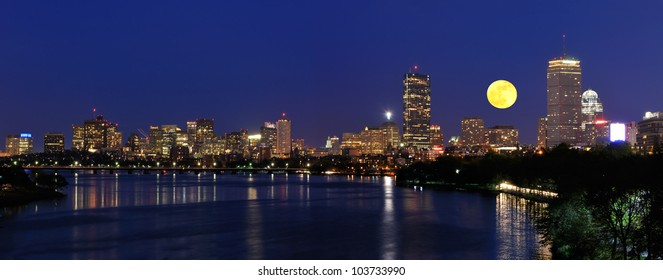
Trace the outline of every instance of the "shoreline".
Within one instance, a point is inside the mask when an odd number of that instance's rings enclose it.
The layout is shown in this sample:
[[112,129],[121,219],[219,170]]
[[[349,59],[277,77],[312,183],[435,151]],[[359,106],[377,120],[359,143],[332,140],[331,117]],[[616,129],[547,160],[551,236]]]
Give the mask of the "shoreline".
[[42,200],[55,199],[62,198],[66,196],[65,194],[57,191],[38,188],[33,189],[17,189],[9,191],[0,191],[0,208],[5,207],[19,206],[38,201]]

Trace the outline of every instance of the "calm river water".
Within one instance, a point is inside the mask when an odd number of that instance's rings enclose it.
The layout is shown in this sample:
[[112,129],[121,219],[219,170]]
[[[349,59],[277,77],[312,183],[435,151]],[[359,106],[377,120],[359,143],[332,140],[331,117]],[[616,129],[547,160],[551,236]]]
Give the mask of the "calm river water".
[[286,175],[144,174],[66,174],[69,184],[66,198],[56,201],[44,201],[17,208],[2,209],[0,220],[0,259],[550,259],[549,250],[540,244],[541,237],[535,230],[533,218],[546,206],[504,194],[498,195],[472,192],[416,190],[396,187],[392,177]]

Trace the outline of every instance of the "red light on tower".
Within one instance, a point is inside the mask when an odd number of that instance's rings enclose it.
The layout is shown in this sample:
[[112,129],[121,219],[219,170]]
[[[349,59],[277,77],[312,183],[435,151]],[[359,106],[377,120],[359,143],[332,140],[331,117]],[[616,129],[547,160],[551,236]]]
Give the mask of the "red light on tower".
[[414,65],[414,69],[415,71],[418,70],[418,65]]
[[285,117],[286,115],[286,113],[282,113],[282,117]]

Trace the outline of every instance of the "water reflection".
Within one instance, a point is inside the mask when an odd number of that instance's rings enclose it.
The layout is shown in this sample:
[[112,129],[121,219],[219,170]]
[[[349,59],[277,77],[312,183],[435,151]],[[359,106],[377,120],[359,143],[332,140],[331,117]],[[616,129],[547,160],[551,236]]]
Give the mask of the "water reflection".
[[[396,187],[392,177],[353,176],[267,175],[221,175],[200,173],[156,175],[130,174],[88,174],[72,175],[68,196],[62,201],[46,201],[4,211],[14,211],[15,218],[0,231],[0,258],[16,258],[113,259],[117,258],[242,259],[520,259],[549,258],[549,253],[538,244],[540,237],[535,231],[533,219],[546,206],[510,196],[448,191],[417,190]],[[58,236],[58,245],[48,241],[37,242],[29,236]]]

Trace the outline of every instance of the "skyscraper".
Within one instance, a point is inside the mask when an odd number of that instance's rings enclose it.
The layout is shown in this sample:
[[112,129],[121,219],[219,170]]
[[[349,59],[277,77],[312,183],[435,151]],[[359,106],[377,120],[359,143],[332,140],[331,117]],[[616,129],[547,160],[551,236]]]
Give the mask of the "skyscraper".
[[64,134],[62,133],[48,133],[44,135],[44,152],[47,153],[60,153],[64,152]]
[[467,147],[480,146],[486,144],[484,132],[484,120],[481,118],[463,118],[461,122],[461,138],[462,146]]
[[552,59],[548,63],[547,76],[547,141],[548,148],[564,143],[575,145],[580,142],[581,122],[581,72],[580,61],[565,54],[564,56]]
[[444,145],[443,141],[444,141],[442,132],[441,131],[441,127],[438,125],[431,125],[430,131],[431,133],[430,140],[431,138],[431,146],[442,146]]
[[587,145],[591,145],[595,144],[600,136],[608,136],[602,134],[607,132],[607,126],[604,125],[603,112],[603,107],[598,95],[595,91],[588,89],[581,95],[581,138],[578,140]]
[[636,139],[639,150],[642,152],[650,154],[655,153],[660,153],[663,149],[663,112],[646,112],[646,113],[642,121],[638,122],[637,127],[637,134]]
[[492,148],[515,147],[519,145],[518,138],[518,130],[511,126],[493,126],[495,127],[485,128],[485,140]]
[[112,149],[119,150],[122,146],[122,134],[117,130],[118,125],[104,119],[102,115],[98,115],[94,120],[86,120],[83,125],[73,125],[73,133],[72,142],[74,149],[92,152],[95,152],[104,149]]
[[282,119],[278,120],[276,124],[277,135],[276,148],[276,154],[281,157],[287,158],[290,157],[291,149],[291,121],[286,118],[285,113],[282,114]]
[[548,147],[547,144],[547,134],[546,136],[547,130],[547,118],[543,117],[542,117],[538,119],[537,140],[537,148],[544,148]]
[[430,92],[430,79],[429,75],[414,73],[408,73],[404,75],[403,85],[404,83],[403,104],[403,117],[404,121],[403,126],[403,142],[406,147],[417,149],[426,149],[430,148],[430,118],[431,114],[430,107],[431,103]]

